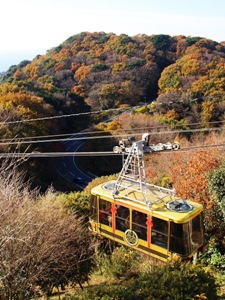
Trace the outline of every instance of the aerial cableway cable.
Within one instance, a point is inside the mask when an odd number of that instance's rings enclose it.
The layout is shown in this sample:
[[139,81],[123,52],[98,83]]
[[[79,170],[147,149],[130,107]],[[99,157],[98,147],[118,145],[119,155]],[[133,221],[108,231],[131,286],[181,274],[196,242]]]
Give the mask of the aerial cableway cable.
[[[30,157],[37,158],[35,157],[44,158],[56,157],[71,156],[121,156],[125,154],[117,153],[112,152],[114,151],[93,152],[42,152],[35,151],[30,153],[26,152],[22,153],[0,153],[0,158],[19,158],[23,157],[30,158]],[[216,149],[214,148],[218,148],[225,147],[225,143],[220,144],[203,145],[195,146],[191,146],[179,149],[180,150],[172,151],[168,150],[168,151],[157,152],[152,152],[151,155],[157,154],[170,154],[182,152],[187,152],[195,150],[202,151],[211,151]]]
[[[108,135],[103,136],[101,135],[92,136],[90,137],[84,135],[87,133],[77,133],[77,138],[76,136],[72,136],[64,138],[54,139],[49,139],[29,140],[23,140],[21,137],[18,142],[17,140],[16,142],[17,138],[11,139],[10,141],[0,140],[0,146],[6,145],[29,144],[45,143],[60,142],[64,142],[72,140],[75,141],[81,140],[100,139],[111,138],[109,139],[115,138],[128,137],[135,137],[140,135],[141,136],[142,134],[135,133],[133,134],[128,134]],[[152,135],[175,134],[200,132],[211,131],[221,131],[225,130],[225,127],[215,127],[211,128],[204,128],[188,129],[182,130],[162,131],[158,131],[150,132],[151,136]]]
[[[25,140],[38,139],[42,139],[62,137],[69,137],[73,136],[75,139],[75,136],[85,135],[86,136],[81,138],[83,139],[87,138],[87,136],[91,134],[95,135],[93,138],[97,137],[96,136],[96,132],[99,135],[107,131],[102,130],[104,131],[90,131],[84,130],[84,131],[77,133],[78,132],[70,133],[59,134],[47,135],[40,136],[22,137],[17,137],[5,139],[5,138],[0,140],[1,143],[11,142],[14,140],[21,141],[19,140],[27,141]],[[159,126],[152,126],[133,128],[132,129],[132,132],[139,131],[144,131],[157,130],[157,134],[163,133],[167,133],[169,134],[175,132],[170,130],[163,132],[158,130],[165,128],[165,129],[169,127],[165,125],[161,125]],[[208,130],[208,128],[201,127],[206,123],[199,122],[201,123],[190,123],[185,125],[188,126],[200,126],[192,129],[202,130],[200,129],[207,130]],[[123,132],[123,135],[118,135],[116,136],[121,137],[125,135],[124,132],[128,131],[129,133],[131,130],[129,129],[118,129],[117,128],[116,133]],[[223,125],[224,121],[213,121],[211,122],[207,122],[208,125],[213,125],[219,124]],[[219,127],[209,127],[209,130],[223,130],[223,128]],[[106,136],[101,136],[101,138],[110,137],[110,138],[113,136],[110,135]],[[107,132],[111,132],[115,133],[115,130],[106,130],[108,131]],[[151,135],[156,133],[151,131]],[[135,133],[136,136],[139,133]],[[192,130],[191,128],[188,130]],[[132,134],[128,134],[126,135],[130,135]]]

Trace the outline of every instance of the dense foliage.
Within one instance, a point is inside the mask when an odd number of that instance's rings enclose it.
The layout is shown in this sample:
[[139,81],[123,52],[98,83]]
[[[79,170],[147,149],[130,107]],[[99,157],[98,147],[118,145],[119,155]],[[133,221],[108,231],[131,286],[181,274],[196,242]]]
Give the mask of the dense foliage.
[[[104,299],[133,300],[139,299],[142,300],[176,299],[193,300],[195,299],[208,300],[220,299],[218,295],[218,287],[212,274],[202,265],[198,265],[186,264],[178,262],[162,266],[152,264],[151,261],[146,258],[141,257],[138,253],[123,247],[120,247],[115,249],[111,256],[107,259],[102,255],[99,268],[105,278],[105,283],[89,287],[78,295],[64,297],[68,300]],[[99,276],[95,272],[95,277]],[[116,279],[112,280],[113,275]]]
[[[201,116],[202,122],[208,122],[214,119],[219,119],[224,113],[224,90],[225,86],[224,77],[225,47],[223,43],[218,43],[208,39],[199,37],[171,36],[162,34],[149,36],[141,34],[132,37],[122,34],[118,36],[112,33],[96,32],[92,33],[85,32],[72,36],[58,46],[47,51],[46,55],[38,55],[30,62],[25,60],[16,66],[12,66],[0,80],[11,85],[21,85],[21,90],[26,92],[28,97],[32,94],[39,97],[48,107],[52,109],[52,113],[82,112],[88,109],[87,104],[93,109],[105,109],[118,107],[125,104],[134,105],[142,102],[155,100],[158,96],[157,103],[167,103],[167,110],[171,108],[171,103],[182,100],[183,104],[176,109],[179,119],[187,118],[192,121]],[[4,102],[9,102],[3,89],[1,95]],[[199,99],[198,103],[189,103],[195,99]],[[200,111],[196,113],[196,105],[199,106]],[[212,115],[217,109],[216,116]]]

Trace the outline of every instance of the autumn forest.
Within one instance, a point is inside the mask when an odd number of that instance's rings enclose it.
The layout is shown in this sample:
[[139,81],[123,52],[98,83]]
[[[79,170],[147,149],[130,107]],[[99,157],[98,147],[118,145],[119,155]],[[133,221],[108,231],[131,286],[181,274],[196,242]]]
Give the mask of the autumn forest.
[[[102,32],[83,32],[70,37],[59,45],[47,51],[45,55],[38,55],[31,61],[24,60],[20,64],[11,66],[0,78],[0,112],[1,153],[32,152],[54,152],[61,151],[61,142],[28,144],[30,140],[38,137],[74,134],[84,130],[90,135],[110,136],[103,144],[95,140],[86,141],[83,151],[112,151],[112,146],[118,143],[117,135],[139,135],[145,132],[151,132],[151,143],[178,141],[182,147],[179,151],[167,153],[158,153],[145,157],[147,181],[168,188],[175,187],[179,196],[201,203],[205,208],[204,221],[207,242],[209,246],[202,259],[203,264],[212,267],[214,275],[220,268],[220,273],[216,279],[220,285],[224,284],[225,224],[225,157],[224,153],[225,139],[224,131],[225,109],[225,42],[218,43],[205,37],[171,36],[162,34],[149,36],[141,34],[132,37],[125,34],[118,35]],[[96,178],[82,191],[77,190],[75,186],[63,181],[54,169],[55,160],[36,158],[25,160],[17,165],[23,173],[26,180],[31,180],[32,189],[38,188],[44,193],[52,186],[60,195],[60,200],[66,208],[86,213],[91,187],[107,179],[112,174],[117,174],[121,168],[121,161],[116,157],[88,157],[78,159],[79,166],[86,171],[96,174]],[[224,291],[220,289],[217,295],[222,295]],[[17,141],[28,141],[21,144]]]

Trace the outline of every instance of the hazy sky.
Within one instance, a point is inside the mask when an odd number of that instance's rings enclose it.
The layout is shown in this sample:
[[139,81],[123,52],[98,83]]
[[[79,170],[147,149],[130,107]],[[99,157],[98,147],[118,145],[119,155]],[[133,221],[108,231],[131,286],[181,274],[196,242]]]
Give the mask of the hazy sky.
[[144,34],[148,35],[159,34],[194,36],[205,37],[214,40],[218,42],[225,41],[225,0],[0,0],[0,71],[5,71],[12,65],[17,64],[23,60],[31,60],[38,54],[45,54],[47,50],[57,46],[71,36],[85,31],[92,32],[98,32],[102,31],[108,33],[112,32],[119,35],[123,33],[132,36],[138,34]]

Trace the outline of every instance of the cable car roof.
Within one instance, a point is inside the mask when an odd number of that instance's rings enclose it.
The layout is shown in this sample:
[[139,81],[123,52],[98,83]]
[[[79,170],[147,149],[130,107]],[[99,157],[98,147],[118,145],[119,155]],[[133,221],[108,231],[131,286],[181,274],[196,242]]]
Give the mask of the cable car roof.
[[[203,207],[201,204],[186,200],[176,196],[169,190],[159,187],[152,185],[147,185],[147,188],[145,190],[145,198],[142,193],[139,189],[139,183],[135,186],[133,185],[131,189],[121,188],[118,195],[113,195],[113,191],[116,181],[109,181],[92,188],[92,195],[99,195],[101,198],[111,202],[115,202],[119,204],[124,205],[133,209],[148,213],[150,212],[153,216],[161,218],[166,220],[170,219],[178,223],[182,223],[198,214],[203,211]],[[129,180],[126,185],[130,185]],[[149,200],[146,202],[146,198]]]

